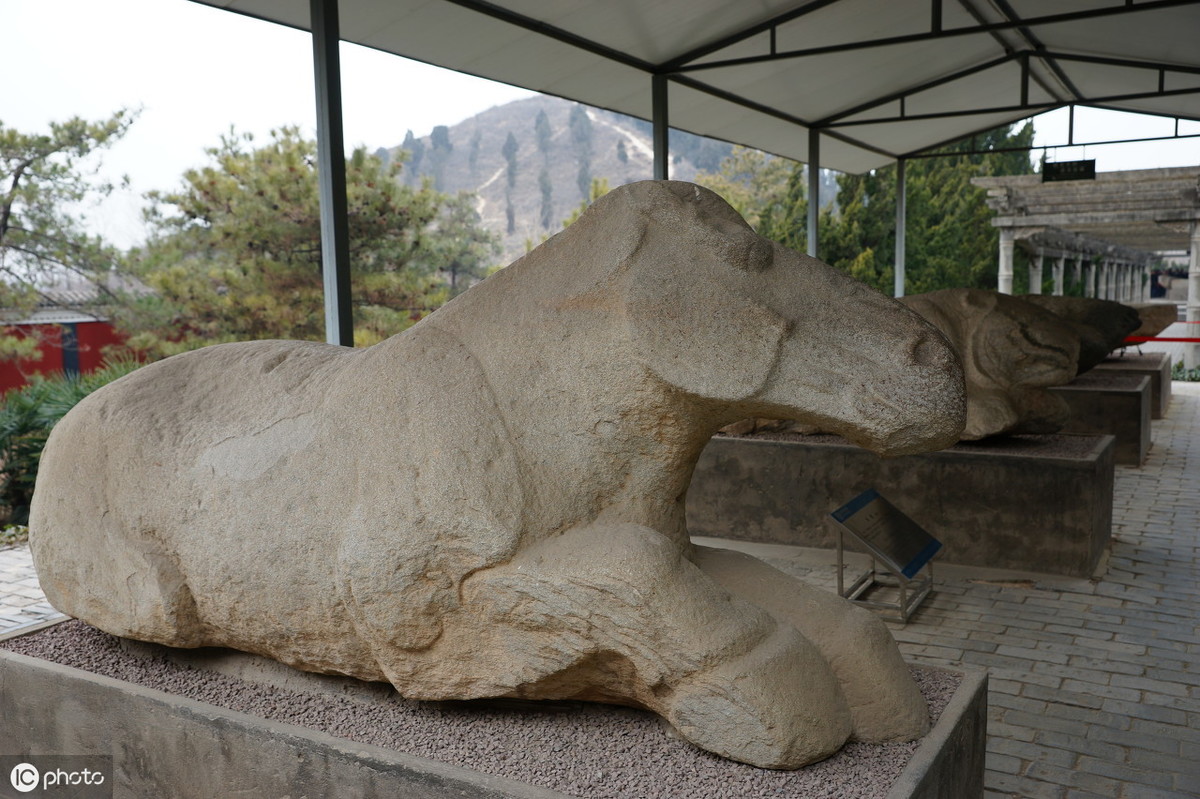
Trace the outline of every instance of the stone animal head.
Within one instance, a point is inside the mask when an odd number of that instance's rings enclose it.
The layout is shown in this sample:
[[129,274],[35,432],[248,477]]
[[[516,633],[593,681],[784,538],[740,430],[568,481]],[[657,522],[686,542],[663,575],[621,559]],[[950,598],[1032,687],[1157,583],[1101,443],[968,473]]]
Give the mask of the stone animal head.
[[1069,418],[1069,409],[1065,402],[1044,389],[1069,383],[1075,376],[1079,350],[1078,336],[1071,326],[1054,315],[1024,301],[992,291],[976,289],[949,289],[902,298],[902,302],[938,327],[956,347],[963,363],[967,381],[967,421],[962,439],[973,440],[1004,433],[1046,433],[1058,430]]
[[1136,303],[1130,306],[1137,311],[1140,321],[1140,326],[1128,335],[1151,337],[1157,336],[1177,321],[1178,317],[1178,308],[1174,303],[1166,302],[1157,302],[1153,303]]
[[[826,264],[761,237],[719,196],[691,183],[647,182],[626,186],[597,201],[577,223],[561,235],[563,245],[579,251],[579,242],[600,239],[593,228],[603,222],[609,239],[602,244],[612,262],[611,272],[623,286],[625,317],[633,354],[651,373],[673,387],[704,400],[728,421],[748,415],[790,418],[817,425],[881,453],[896,454],[940,448],[957,439],[963,416],[961,370],[943,335],[901,305]],[[544,256],[555,258],[554,246]]]
[[1106,359],[1112,351],[1123,346],[1125,338],[1133,333],[1142,325],[1138,310],[1115,301],[1092,298],[1026,294],[1019,298],[1055,315],[1072,327],[1080,340],[1080,350],[1076,374],[1084,373]]

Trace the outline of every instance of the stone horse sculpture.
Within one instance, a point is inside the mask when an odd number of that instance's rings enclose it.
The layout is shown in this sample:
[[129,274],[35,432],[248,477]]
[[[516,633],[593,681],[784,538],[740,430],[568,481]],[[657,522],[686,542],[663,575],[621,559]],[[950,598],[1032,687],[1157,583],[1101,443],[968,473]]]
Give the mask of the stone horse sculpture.
[[967,388],[967,421],[961,438],[968,441],[1009,433],[1054,433],[1068,421],[1071,412],[1065,401],[1046,389],[1069,383],[1076,375],[1081,341],[1072,324],[1033,304],[998,292],[979,289],[947,289],[904,297],[900,301],[926,319],[945,334],[962,359]]
[[826,757],[852,736],[867,740],[912,739],[927,730],[927,711],[886,628],[869,613],[739,554],[693,547],[684,524],[684,495],[701,448],[719,426],[747,415],[779,415],[817,422],[879,452],[898,454],[943,447],[958,439],[964,414],[961,370],[944,337],[914,314],[838,271],[758,237],[716,194],[687,183],[645,182],[613,190],[565,231],[405,332],[361,351],[315,343],[266,341],[218,345],[147,366],[85,398],[55,429],[45,451],[32,508],[31,541],[40,581],[54,606],[113,634],[183,647],[224,646],[272,657],[298,668],[391,682],[404,696],[420,699],[508,697],[600,700],[650,708],[705,750],[764,767],[791,768]]
[[1142,324],[1138,309],[1115,301],[1092,298],[1026,294],[1019,297],[1022,301],[1031,303],[1057,316],[1073,329],[1080,342],[1077,374],[1082,374],[1102,362],[1115,350],[1122,348],[1126,337],[1133,334]]

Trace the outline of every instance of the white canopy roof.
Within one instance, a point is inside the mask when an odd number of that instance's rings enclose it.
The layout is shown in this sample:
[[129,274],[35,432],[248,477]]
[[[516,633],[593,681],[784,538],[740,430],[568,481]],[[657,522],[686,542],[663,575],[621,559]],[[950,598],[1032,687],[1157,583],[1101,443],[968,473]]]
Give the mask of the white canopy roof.
[[[583,0],[339,0],[341,39],[433,64],[644,118],[651,117],[651,74],[669,76],[669,125],[808,162],[808,129],[821,130],[820,165],[843,171],[859,173],[925,149],[1064,105],[1075,104],[1200,120],[1200,2],[1190,0]],[[309,0],[196,0],[214,6],[304,29],[309,27]]]

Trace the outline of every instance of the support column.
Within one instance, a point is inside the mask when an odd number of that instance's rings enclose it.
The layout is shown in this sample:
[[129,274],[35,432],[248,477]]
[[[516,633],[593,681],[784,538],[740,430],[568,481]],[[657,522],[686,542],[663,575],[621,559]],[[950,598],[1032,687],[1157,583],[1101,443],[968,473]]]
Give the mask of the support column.
[[896,213],[895,234],[894,297],[901,297],[905,296],[906,261],[906,161],[903,157],[897,160]]
[[1092,298],[1096,297],[1095,284],[1096,265],[1089,260],[1083,263],[1083,282],[1084,280],[1083,293],[1084,297]]
[[1013,280],[1014,232],[1010,229],[1001,229],[999,240],[999,259],[997,288],[998,292],[1011,295],[1013,291]]
[[1064,282],[1065,264],[1066,257],[1060,254],[1054,259],[1054,263],[1052,267],[1053,287],[1052,291],[1054,296],[1063,296],[1065,288]]
[[1106,259],[1102,261],[1100,269],[1100,279],[1098,287],[1098,298],[1107,300],[1112,298],[1112,262]]
[[667,180],[669,175],[669,129],[668,106],[668,78],[664,75],[652,75],[652,136],[653,166],[652,179],[657,180]]
[[341,98],[338,13],[337,0],[310,0],[317,110],[317,146],[322,269],[324,292],[326,341],[331,344],[353,347],[353,320],[351,300],[348,218]]
[[807,254],[813,257],[818,257],[818,235],[820,172],[820,158],[819,154],[820,134],[817,129],[809,128],[808,155]]
[[1083,255],[1080,253],[1076,253],[1074,257],[1074,264],[1072,268],[1072,281],[1074,285],[1081,285],[1083,278]]
[[[1191,224],[1190,253],[1188,279],[1188,290],[1186,308],[1186,322],[1200,322],[1200,220],[1193,220]],[[1184,344],[1184,357],[1185,367],[1189,369],[1197,368],[1200,363],[1200,344]],[[1200,336],[1196,330],[1200,325],[1187,325],[1188,330],[1185,337],[1191,337]]]
[[1028,293],[1038,295],[1042,294],[1044,252],[1039,248],[1028,266]]

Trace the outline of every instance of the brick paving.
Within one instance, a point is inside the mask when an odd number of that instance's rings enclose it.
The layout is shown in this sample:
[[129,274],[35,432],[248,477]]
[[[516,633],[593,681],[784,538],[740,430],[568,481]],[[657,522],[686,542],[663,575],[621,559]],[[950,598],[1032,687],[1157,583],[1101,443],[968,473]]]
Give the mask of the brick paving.
[[0,635],[20,627],[31,626],[62,616],[45,599],[38,582],[28,545],[0,550]]
[[[1169,416],[1152,424],[1153,447],[1143,467],[1116,466],[1113,543],[1107,570],[1100,579],[1085,580],[938,567],[936,590],[907,625],[891,625],[895,636],[910,661],[985,669],[990,673],[986,798],[1036,799],[1154,799],[1200,797],[1200,469],[1200,384],[1175,383]],[[45,621],[55,615],[40,593],[27,546],[0,551],[0,630]],[[812,551],[748,547],[783,567],[818,583],[832,586],[834,575],[826,553],[815,556],[826,563],[814,564]]]

